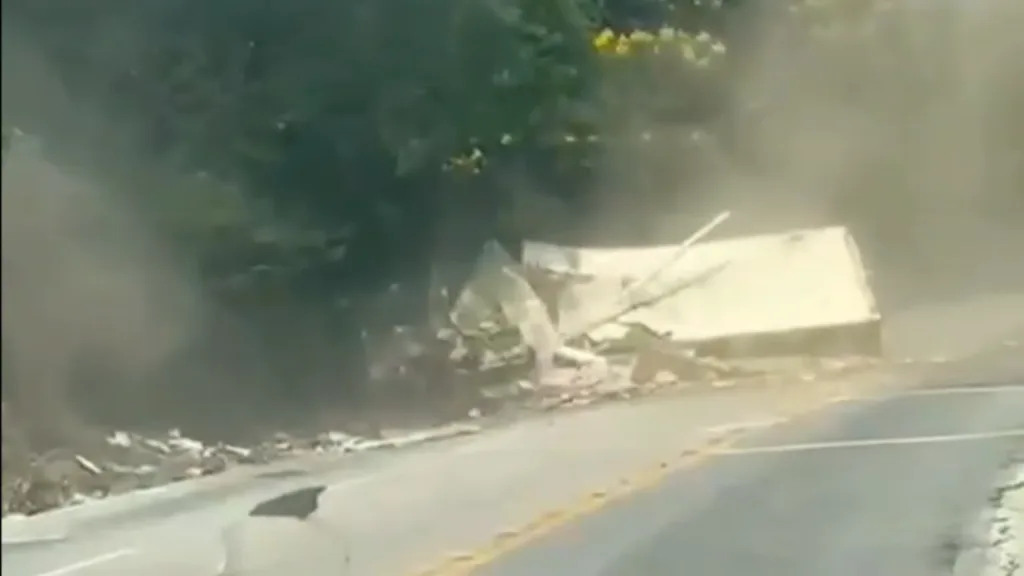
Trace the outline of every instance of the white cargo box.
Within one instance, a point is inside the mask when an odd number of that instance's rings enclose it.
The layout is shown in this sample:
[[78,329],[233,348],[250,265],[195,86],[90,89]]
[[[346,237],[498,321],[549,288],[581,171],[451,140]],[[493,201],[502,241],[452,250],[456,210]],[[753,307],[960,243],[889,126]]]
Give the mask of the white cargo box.
[[559,306],[559,331],[566,335],[585,335],[596,342],[620,339],[631,328],[639,326],[676,341],[717,354],[832,353],[881,354],[880,317],[856,243],[845,227],[830,227],[698,243],[683,252],[676,246],[613,249],[605,248],[573,248],[533,242],[524,244],[523,264],[574,275],[578,279],[564,290]]

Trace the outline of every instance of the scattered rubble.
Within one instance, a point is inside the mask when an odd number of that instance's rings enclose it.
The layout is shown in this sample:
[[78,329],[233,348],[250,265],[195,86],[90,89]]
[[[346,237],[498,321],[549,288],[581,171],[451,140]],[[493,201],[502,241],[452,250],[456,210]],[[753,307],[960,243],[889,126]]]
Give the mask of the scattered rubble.
[[721,387],[778,377],[801,381],[875,365],[881,355],[881,319],[855,244],[847,229],[836,227],[700,243],[730,216],[728,212],[720,214],[679,245],[620,249],[574,248],[527,241],[518,261],[495,242],[488,243],[478,261],[476,274],[455,303],[445,335],[455,341],[458,358],[481,384],[485,397],[522,398],[525,404],[543,409],[571,405],[586,405],[605,398],[628,398],[667,388]]
[[[372,370],[374,378],[419,379],[401,391],[439,385],[470,399],[461,415],[470,421],[502,411],[543,411],[583,406],[670,391],[719,388],[769,382],[806,382],[875,365],[880,355],[879,317],[852,237],[840,227],[700,243],[730,216],[723,212],[680,245],[623,249],[570,248],[527,241],[520,259],[514,258],[495,241],[485,245],[475,273],[442,323],[430,331],[400,330],[402,358]],[[9,475],[5,433],[3,512],[27,514],[156,485],[216,474],[239,465],[258,465],[296,454],[322,452],[343,453],[423,442],[438,437],[436,429],[399,437],[365,438],[334,431],[304,439],[281,434],[256,446],[205,445],[174,430],[157,439],[121,431],[110,435],[101,454],[87,456],[59,451],[30,458],[26,474]],[[465,425],[454,433],[470,433],[478,428]]]
[[462,424],[370,439],[333,431],[307,438],[295,437],[280,433],[265,442],[249,447],[220,443],[208,446],[173,429],[163,438],[147,437],[122,431],[114,432],[106,438],[106,450],[102,458],[92,458],[62,450],[54,451],[32,458],[30,462],[19,467],[29,472],[8,478],[5,446],[5,473],[3,491],[3,513],[5,517],[14,514],[27,515],[62,506],[81,504],[89,501],[114,495],[189,479],[213,475],[241,465],[258,465],[304,454],[327,452],[337,454],[388,448],[397,448],[438,439],[477,432],[479,426]]

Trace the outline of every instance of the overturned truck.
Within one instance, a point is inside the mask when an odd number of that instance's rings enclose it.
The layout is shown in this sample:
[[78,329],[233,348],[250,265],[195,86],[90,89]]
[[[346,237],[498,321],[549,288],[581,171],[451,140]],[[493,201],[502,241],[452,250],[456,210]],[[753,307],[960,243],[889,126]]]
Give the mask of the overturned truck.
[[[677,246],[612,249],[560,247],[541,243],[527,243],[523,255],[525,268],[542,268],[567,277],[557,297],[558,330],[562,334],[582,337],[596,345],[612,343],[639,328],[706,355],[720,357],[794,355],[882,355],[881,318],[856,243],[846,228],[829,227],[698,243],[681,252]],[[558,262],[576,262],[573,270],[558,269]]]
[[640,349],[719,359],[793,356],[832,357],[881,357],[883,350],[882,321],[856,242],[846,228],[838,226],[701,242],[713,226],[706,227],[681,245],[621,248],[568,247],[539,242],[525,242],[521,258],[515,259],[493,242],[482,253],[476,275],[459,299],[450,317],[461,332],[485,337],[493,346],[509,328],[544,362],[580,349],[605,355]]

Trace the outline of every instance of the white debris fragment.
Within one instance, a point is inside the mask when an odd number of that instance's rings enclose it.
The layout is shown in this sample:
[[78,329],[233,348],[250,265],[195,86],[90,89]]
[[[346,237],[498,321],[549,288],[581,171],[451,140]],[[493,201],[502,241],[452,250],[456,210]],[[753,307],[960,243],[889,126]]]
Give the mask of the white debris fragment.
[[673,372],[666,370],[658,370],[653,377],[653,382],[657,385],[667,385],[675,383],[678,381],[678,377]]
[[75,460],[81,468],[93,475],[99,475],[102,473],[102,469],[90,460],[80,455],[75,454]]
[[146,446],[159,452],[165,454],[170,454],[172,450],[168,443],[160,441],[155,439],[150,438],[146,438],[141,441],[146,445]]
[[111,445],[126,448],[131,445],[131,438],[128,433],[121,431],[116,431],[107,437],[107,442]]
[[200,441],[189,438],[182,437],[179,431],[177,436],[173,436],[168,440],[167,444],[178,451],[185,451],[199,454],[204,450],[204,446]]
[[518,389],[525,391],[531,391],[536,389],[536,385],[529,381],[524,379],[522,379],[517,382]]
[[241,447],[229,444],[224,444],[221,448],[225,451],[237,457],[245,459],[251,457],[252,453],[252,449],[248,448]]

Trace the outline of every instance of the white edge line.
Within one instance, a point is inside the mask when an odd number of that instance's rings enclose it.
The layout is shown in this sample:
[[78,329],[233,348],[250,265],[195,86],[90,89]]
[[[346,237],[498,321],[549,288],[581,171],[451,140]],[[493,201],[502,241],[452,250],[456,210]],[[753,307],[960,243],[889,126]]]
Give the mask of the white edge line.
[[1004,431],[960,434],[894,438],[888,438],[842,441],[779,445],[758,447],[738,448],[728,448],[715,451],[718,455],[736,455],[795,452],[834,449],[892,446],[952,442],[977,441],[1019,437],[1024,438],[1024,429],[1013,429]]
[[136,554],[138,551],[134,549],[128,549],[126,548],[100,555],[73,563],[48,571],[37,574],[36,576],[61,576],[75,572],[100,564],[106,563],[127,556]]
[[907,390],[896,393],[896,397],[903,396],[922,396],[941,395],[964,394],[1003,393],[1024,393],[1024,386],[1004,384],[1006,385],[990,385],[962,386],[946,388],[923,388]]

